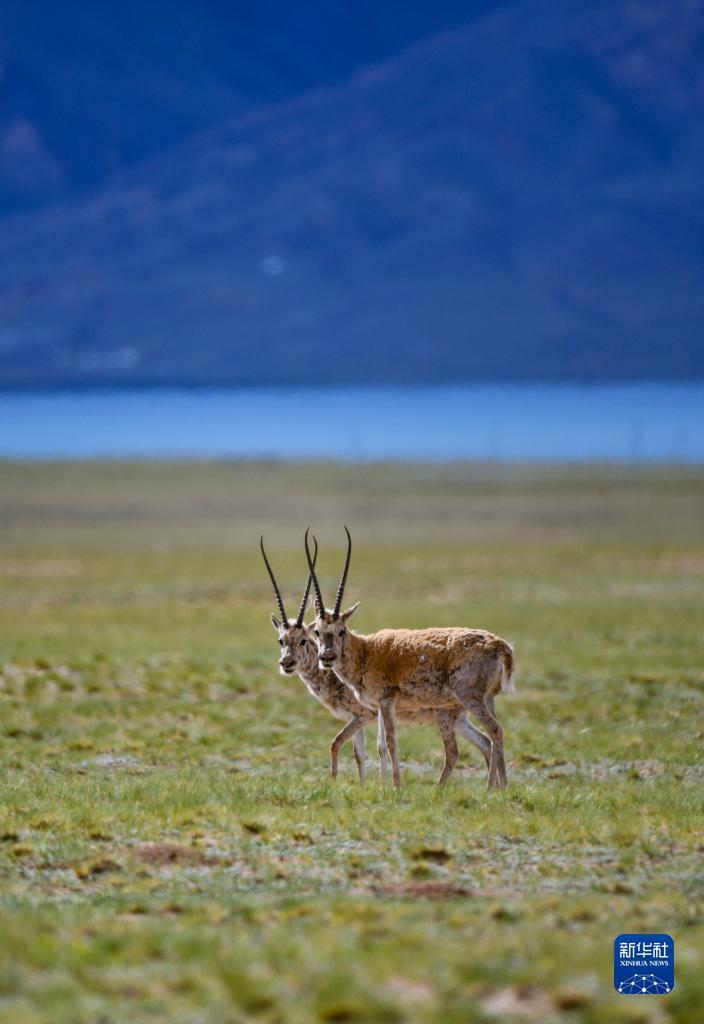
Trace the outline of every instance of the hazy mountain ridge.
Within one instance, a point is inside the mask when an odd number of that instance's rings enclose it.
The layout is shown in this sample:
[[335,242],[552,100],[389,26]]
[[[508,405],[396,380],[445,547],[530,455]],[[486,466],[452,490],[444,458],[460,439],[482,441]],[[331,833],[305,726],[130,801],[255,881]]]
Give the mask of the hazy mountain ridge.
[[387,58],[439,30],[468,23],[498,0],[440,0],[412,5],[392,0],[380,6],[369,0],[329,0],[293,6],[280,0],[262,0],[246,9],[215,0],[97,0],[75,7],[38,0],[8,0],[0,6],[0,212],[44,205],[47,200],[67,197],[102,182],[107,174],[149,156],[235,113],[243,113],[263,103],[281,102],[319,86],[345,80],[361,66]]
[[358,74],[343,86],[321,88],[282,104],[261,105],[118,175],[92,197],[4,219],[0,240],[0,381],[6,385],[99,382],[276,382],[405,381],[485,378],[542,379],[703,376],[701,329],[704,310],[702,73],[701,54],[702,6],[682,1],[662,10],[658,4],[514,4],[462,31],[444,32]]

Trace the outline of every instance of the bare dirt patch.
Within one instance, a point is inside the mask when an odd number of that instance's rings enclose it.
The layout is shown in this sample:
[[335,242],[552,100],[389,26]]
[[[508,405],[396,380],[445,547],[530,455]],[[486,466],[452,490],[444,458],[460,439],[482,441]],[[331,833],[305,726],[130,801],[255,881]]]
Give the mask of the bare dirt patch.
[[471,892],[469,888],[454,883],[439,881],[411,881],[395,883],[374,888],[376,895],[396,897],[406,897],[426,899],[446,899],[470,896]]
[[77,769],[84,771],[88,769],[97,768],[109,771],[125,771],[129,773],[141,773],[151,766],[146,765],[137,758],[130,755],[123,755],[110,752],[106,752],[84,761],[78,762]]
[[518,988],[505,988],[497,989],[482,1000],[482,1008],[488,1016],[498,1018],[520,1018],[545,1020],[554,1010],[552,1003],[546,994],[532,985]]
[[135,848],[134,852],[137,859],[144,863],[156,866],[191,865],[216,865],[220,863],[220,859],[201,850],[176,843],[166,842],[142,843]]

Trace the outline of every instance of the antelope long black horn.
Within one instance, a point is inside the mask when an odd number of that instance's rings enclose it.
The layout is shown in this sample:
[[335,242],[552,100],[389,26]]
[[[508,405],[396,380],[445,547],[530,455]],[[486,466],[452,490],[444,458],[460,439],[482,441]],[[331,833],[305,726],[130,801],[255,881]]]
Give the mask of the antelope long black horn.
[[315,594],[315,604],[316,612],[322,615],[324,612],[324,602],[315,570],[308,543],[308,535],[310,528],[306,529],[304,540],[307,560]]
[[[303,623],[303,619],[309,596],[312,583],[312,577],[309,572],[309,575],[306,587],[295,624],[300,627]],[[317,559],[318,547],[317,539],[313,537],[315,546],[313,558],[313,564],[314,566]]]
[[268,571],[274,590],[278,606],[284,626],[288,628],[289,623],[287,617],[282,596],[264,548],[263,535],[260,539],[260,544],[262,555]]
[[333,611],[333,619],[339,618],[340,611],[350,563],[352,547],[351,535],[346,525],[344,528],[347,535],[348,543],[348,549],[345,564],[339,585]]

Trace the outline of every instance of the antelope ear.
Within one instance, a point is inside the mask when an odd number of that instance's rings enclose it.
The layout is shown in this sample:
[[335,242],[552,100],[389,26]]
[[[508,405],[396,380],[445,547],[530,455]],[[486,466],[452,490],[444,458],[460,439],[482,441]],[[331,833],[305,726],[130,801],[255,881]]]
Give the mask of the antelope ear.
[[359,601],[352,606],[341,614],[340,619],[345,623],[351,618],[354,613],[359,606]]
[[281,627],[281,623],[280,622],[272,612],[271,617],[271,621],[274,627],[277,631],[278,632],[279,631]]

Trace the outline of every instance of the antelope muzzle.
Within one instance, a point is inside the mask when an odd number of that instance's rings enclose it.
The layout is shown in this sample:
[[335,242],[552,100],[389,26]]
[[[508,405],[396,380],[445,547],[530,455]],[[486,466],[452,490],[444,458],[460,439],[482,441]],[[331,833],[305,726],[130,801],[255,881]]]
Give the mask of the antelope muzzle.
[[294,672],[297,663],[295,658],[289,653],[284,653],[279,660],[279,664],[281,671],[285,674],[291,674]]
[[319,662],[323,667],[328,668],[332,666],[337,659],[337,655],[332,638],[329,639],[323,638],[319,650]]

